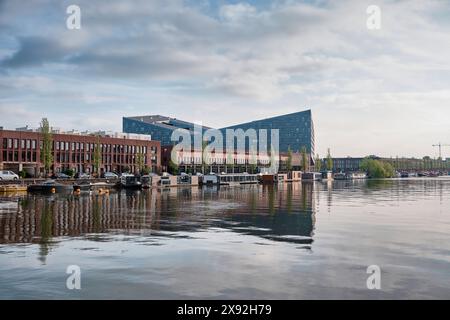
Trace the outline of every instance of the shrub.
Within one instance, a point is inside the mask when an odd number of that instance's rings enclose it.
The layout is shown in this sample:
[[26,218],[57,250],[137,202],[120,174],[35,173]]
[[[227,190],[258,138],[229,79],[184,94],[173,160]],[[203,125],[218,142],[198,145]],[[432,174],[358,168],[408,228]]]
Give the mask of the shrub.
[[363,160],[361,164],[360,169],[366,172],[370,178],[389,178],[394,176],[395,175],[395,171],[391,164],[377,160],[369,158],[367,158]]

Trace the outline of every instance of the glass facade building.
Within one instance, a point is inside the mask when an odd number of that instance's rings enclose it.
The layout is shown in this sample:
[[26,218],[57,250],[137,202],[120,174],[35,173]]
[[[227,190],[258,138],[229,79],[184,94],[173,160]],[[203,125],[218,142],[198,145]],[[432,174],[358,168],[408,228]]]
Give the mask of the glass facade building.
[[[254,129],[258,133],[260,129],[267,129],[268,144],[270,145],[270,129],[279,129],[279,152],[284,153],[288,152],[289,148],[295,153],[300,152],[304,147],[309,155],[314,155],[315,146],[314,127],[311,110],[298,112],[250,122],[227,127],[219,129],[225,135],[227,129],[241,129],[245,131],[249,129]],[[175,144],[171,140],[171,136],[173,131],[179,128],[186,129],[193,133],[194,124],[189,122],[158,115],[151,116],[123,117],[123,132],[129,133],[148,134],[152,136],[152,140],[161,141],[161,145],[171,145]],[[204,131],[209,128],[203,127]],[[227,142],[224,137],[224,144]]]
[[236,125],[220,129],[225,135],[226,129],[241,129],[245,131],[252,128],[258,132],[261,129],[267,129],[268,143],[270,145],[270,129],[279,129],[279,152],[283,153],[288,152],[289,148],[295,153],[300,152],[305,146],[307,153],[313,155],[315,148],[314,126],[312,118],[311,110],[310,110],[264,119]]

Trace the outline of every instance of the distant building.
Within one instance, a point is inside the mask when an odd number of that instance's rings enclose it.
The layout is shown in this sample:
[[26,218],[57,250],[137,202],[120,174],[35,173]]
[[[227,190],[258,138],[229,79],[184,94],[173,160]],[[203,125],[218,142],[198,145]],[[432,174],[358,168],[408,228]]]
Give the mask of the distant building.
[[[333,162],[333,171],[336,172],[352,172],[359,171],[361,166],[361,162],[366,158],[364,157],[345,157],[343,158],[332,158]],[[326,168],[326,164],[327,160],[325,159],[324,158],[323,167],[324,168]],[[371,158],[377,159],[381,159],[378,157],[372,156]]]
[[[333,172],[350,172],[359,171],[361,166],[362,161],[366,158],[369,158],[389,163],[398,171],[415,171],[438,170],[450,170],[450,159],[433,159],[429,157],[417,158],[410,158],[402,157],[390,158],[371,155],[367,157],[355,157],[333,158]],[[323,159],[322,167],[326,169],[326,159]]]
[[[139,159],[143,159],[143,164],[155,171],[160,170],[160,163],[161,145],[159,141],[151,141],[149,137],[125,134],[116,134],[112,136],[104,135],[103,136],[74,134],[52,134],[53,144],[52,149],[54,161],[52,167],[52,172],[62,172],[67,169],[72,169],[76,172],[94,173],[94,151],[98,142],[101,154],[100,172],[114,171],[119,173],[124,171],[137,172],[142,163],[138,163]],[[26,130],[18,131],[0,130],[0,170],[11,170],[16,172],[24,170],[34,177],[43,172],[43,166],[41,159],[40,147],[42,143],[42,136],[39,132]]]

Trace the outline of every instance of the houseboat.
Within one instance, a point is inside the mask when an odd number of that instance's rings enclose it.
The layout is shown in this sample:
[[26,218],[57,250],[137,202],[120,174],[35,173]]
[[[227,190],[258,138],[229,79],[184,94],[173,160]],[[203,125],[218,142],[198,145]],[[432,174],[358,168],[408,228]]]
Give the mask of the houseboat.
[[261,174],[260,176],[259,174],[259,179],[260,183],[265,184],[274,184],[278,183],[278,174]]
[[347,175],[347,179],[353,180],[354,179],[365,179],[367,178],[367,174],[363,172],[351,172],[353,173],[348,173]]
[[304,174],[303,172],[302,179],[304,181],[318,181],[322,180],[322,173],[318,172],[305,172]]
[[204,175],[201,180],[201,184],[206,185],[227,185],[231,186],[235,185],[252,184],[256,184],[259,182],[258,175],[254,174],[242,173],[237,174],[214,174]]
[[118,185],[120,188],[129,189],[140,189],[142,188],[142,184],[139,178],[131,174],[123,174],[121,177],[119,183],[118,181]]
[[342,173],[335,173],[334,176],[334,180],[345,180],[347,179],[347,175],[346,174],[341,172]]
[[242,174],[224,174],[218,175],[218,179],[220,184],[223,185],[233,185],[252,184],[256,184],[259,182],[258,179],[258,175],[254,174],[249,174],[246,173]]
[[171,181],[170,176],[166,175],[163,175],[160,179],[159,183],[158,181],[159,186],[164,187],[170,187],[171,185]]

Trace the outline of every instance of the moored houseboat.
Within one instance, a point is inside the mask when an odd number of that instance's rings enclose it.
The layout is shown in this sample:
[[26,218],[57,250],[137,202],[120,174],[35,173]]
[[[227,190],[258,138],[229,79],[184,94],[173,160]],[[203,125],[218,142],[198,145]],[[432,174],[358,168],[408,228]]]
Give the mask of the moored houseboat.
[[260,183],[265,184],[273,184],[278,183],[278,174],[261,174],[260,176],[259,174],[259,179]]
[[367,178],[367,174],[363,172],[351,172],[353,173],[348,173],[347,175],[347,179],[351,180],[356,179],[365,179]]
[[339,172],[341,173],[335,173],[334,176],[334,180],[345,180],[347,179],[347,175],[345,173]]
[[123,174],[121,177],[119,183],[118,181],[118,186],[119,188],[130,189],[140,189],[142,188],[142,184],[139,177],[137,177],[131,174]]
[[304,181],[318,181],[322,180],[322,174],[319,172],[305,172],[304,174],[303,172],[302,179]]

